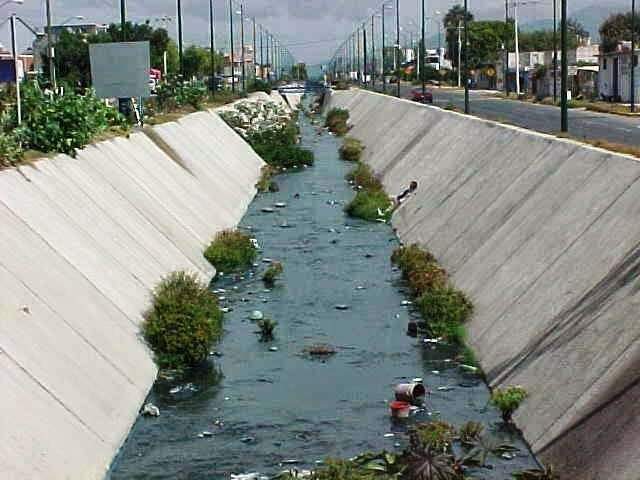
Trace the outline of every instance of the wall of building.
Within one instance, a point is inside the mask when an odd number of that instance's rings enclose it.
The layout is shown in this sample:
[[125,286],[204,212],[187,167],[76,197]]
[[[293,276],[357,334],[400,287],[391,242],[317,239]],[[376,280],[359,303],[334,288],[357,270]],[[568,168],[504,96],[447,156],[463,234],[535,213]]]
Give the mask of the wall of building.
[[0,172],[0,319],[0,478],[11,480],[38,479],[101,479],[130,428],[157,374],[152,356],[138,334],[143,312],[148,308],[151,290],[166,273],[184,269],[195,273],[208,282],[215,272],[201,254],[217,231],[237,225],[254,195],[263,160],[213,112],[202,112],[123,138],[117,138],[86,147],[74,159],[64,155],[38,160],[33,164]]
[[365,142],[365,160],[377,172],[390,194],[401,192],[413,179],[419,182],[419,191],[394,214],[393,223],[404,243],[418,243],[432,251],[452,275],[455,284],[471,296],[477,309],[469,326],[469,338],[492,387],[517,384],[525,386],[530,395],[514,417],[535,453],[544,461],[556,465],[563,479],[600,480],[628,480],[637,477],[640,465],[640,325],[638,321],[640,254],[640,164],[637,160],[569,141],[365,91],[334,92],[329,103],[350,110],[353,129],[350,134]]

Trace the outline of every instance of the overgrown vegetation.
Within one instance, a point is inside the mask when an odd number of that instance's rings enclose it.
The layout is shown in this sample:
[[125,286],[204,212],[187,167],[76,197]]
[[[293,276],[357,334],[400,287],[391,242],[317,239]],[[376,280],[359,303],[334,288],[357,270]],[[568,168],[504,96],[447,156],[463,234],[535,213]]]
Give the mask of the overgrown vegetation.
[[412,433],[416,435],[420,443],[426,446],[428,445],[436,451],[441,452],[449,452],[455,436],[455,427],[447,422],[439,420],[433,421],[416,425]]
[[142,331],[144,337],[154,351],[157,364],[162,368],[177,368],[195,366],[207,358],[210,345],[220,337],[222,330],[222,314],[218,307],[217,298],[207,287],[199,281],[196,275],[183,272],[174,272],[162,280],[153,293],[152,306],[145,316]]
[[458,432],[459,438],[461,443],[466,444],[472,444],[478,440],[481,436],[484,430],[484,426],[482,423],[473,421],[468,421],[460,427]]
[[284,270],[283,266],[281,262],[273,262],[268,268],[263,275],[263,279],[264,283],[268,286],[273,286],[277,278],[282,274]]
[[470,317],[473,312],[473,305],[464,293],[455,288],[449,281],[445,270],[439,266],[435,258],[431,253],[424,251],[417,245],[412,245],[407,247],[403,246],[395,250],[390,260],[399,267],[413,294],[417,298],[416,303],[430,333],[436,337],[441,337],[452,343],[464,346],[466,336],[464,324]]
[[265,165],[261,170],[261,175],[256,185],[257,191],[261,193],[270,192],[279,192],[279,187],[277,183],[273,178],[276,173],[275,169],[270,165]]
[[275,333],[275,329],[277,325],[277,322],[268,318],[258,321],[257,324],[260,330],[261,341],[269,341],[273,340]]
[[352,182],[357,191],[356,197],[345,207],[346,213],[351,216],[364,219],[370,221],[387,221],[391,218],[393,207],[392,202],[386,193],[382,184],[375,176],[373,172],[368,166],[360,162],[353,170],[347,174],[346,179]]
[[343,136],[347,133],[349,129],[347,123],[349,118],[349,114],[348,110],[344,109],[337,108],[333,108],[327,113],[325,125],[331,132],[339,136]]
[[270,82],[257,78],[248,87],[248,92],[260,92],[258,91],[264,92],[271,95],[272,89]]
[[340,155],[342,159],[346,161],[350,161],[359,162],[361,158],[362,152],[364,151],[364,147],[360,141],[352,137],[346,137],[340,149]]
[[528,395],[525,389],[520,386],[510,386],[503,389],[497,388],[492,392],[490,402],[501,411],[503,420],[507,423],[511,422],[513,413],[515,412]]
[[207,248],[204,253],[205,258],[215,267],[218,272],[231,273],[242,271],[250,267],[256,258],[257,252],[249,236],[241,232],[233,230],[227,230],[219,233]]

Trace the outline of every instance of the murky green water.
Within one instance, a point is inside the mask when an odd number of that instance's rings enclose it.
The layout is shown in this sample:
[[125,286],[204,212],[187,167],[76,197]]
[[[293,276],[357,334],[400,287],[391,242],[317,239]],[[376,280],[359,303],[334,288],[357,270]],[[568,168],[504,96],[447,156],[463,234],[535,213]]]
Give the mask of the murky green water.
[[[338,159],[339,140],[327,134],[319,136],[305,118],[302,126],[303,144],[315,151],[316,166],[276,178],[282,191],[257,197],[240,225],[251,230],[261,245],[263,257],[282,261],[286,272],[273,290],[267,292],[259,279],[267,264],[261,262],[254,275],[233,283],[229,278],[214,287],[226,289],[224,305],[234,309],[226,315],[224,340],[215,348],[222,356],[212,356],[210,370],[196,372],[186,379],[156,382],[148,399],[161,409],[160,418],[140,418],[112,467],[110,479],[227,479],[231,473],[260,472],[268,475],[289,467],[289,461],[298,461],[296,468],[308,468],[327,456],[349,457],[367,450],[393,449],[402,444],[407,424],[439,415],[458,426],[468,420],[480,420],[502,440],[513,442],[521,451],[515,459],[490,458],[493,468],[476,471],[476,478],[508,479],[509,472],[536,465],[520,439],[500,430],[498,413],[487,407],[488,391],[481,381],[461,373],[454,361],[455,352],[444,346],[429,346],[404,334],[412,311],[400,303],[407,298],[398,274],[389,263],[390,254],[398,244],[390,226],[348,219],[342,209],[354,194],[343,178],[351,166]],[[395,383],[422,376],[432,393],[427,399],[427,410],[403,424],[390,420],[387,405]],[[279,322],[274,343],[261,343],[248,315],[258,309]],[[338,347],[338,353],[326,361],[310,360],[300,352],[313,343],[328,343]],[[287,206],[266,214],[260,210],[285,201]],[[350,306],[346,311],[335,310],[338,303]],[[437,389],[443,386],[453,387],[445,392]],[[198,436],[211,431],[211,437]]]

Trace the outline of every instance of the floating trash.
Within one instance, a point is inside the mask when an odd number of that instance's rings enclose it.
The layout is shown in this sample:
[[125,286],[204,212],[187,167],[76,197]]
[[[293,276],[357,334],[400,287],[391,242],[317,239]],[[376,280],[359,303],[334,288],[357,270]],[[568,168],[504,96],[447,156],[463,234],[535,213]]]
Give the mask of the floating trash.
[[275,212],[275,209],[270,207],[264,207],[260,210],[264,213],[271,213]]
[[349,306],[344,304],[339,304],[335,306],[335,309],[344,311],[349,309]]
[[257,310],[253,310],[249,316],[249,319],[252,321],[259,321],[264,319],[264,315],[261,311]]
[[142,415],[144,416],[155,417],[159,417],[160,415],[160,411],[158,407],[151,403],[147,403],[144,407],[142,411]]
[[274,206],[277,208],[286,208],[287,206],[288,205],[284,202],[279,202],[274,204]]

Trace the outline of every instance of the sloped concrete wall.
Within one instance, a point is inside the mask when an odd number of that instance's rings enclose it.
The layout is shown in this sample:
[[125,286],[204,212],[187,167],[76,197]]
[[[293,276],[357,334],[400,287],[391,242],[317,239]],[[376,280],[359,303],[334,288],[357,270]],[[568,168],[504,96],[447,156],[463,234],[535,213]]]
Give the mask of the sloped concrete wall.
[[255,193],[254,187],[264,162],[213,112],[201,112],[126,138],[117,138],[87,147],[74,158],[63,155],[38,161],[31,165],[0,172],[0,386],[0,478],[11,480],[38,479],[101,479],[130,428],[157,372],[150,354],[139,336],[139,327],[153,288],[166,273],[182,269],[194,272],[207,282],[215,272],[201,255],[207,243],[220,230],[238,223]]
[[640,324],[638,320],[640,255],[640,163],[636,160],[572,142],[369,92],[334,92],[329,105],[349,108],[353,129],[350,134],[365,142],[365,160],[380,175],[389,193],[400,193],[413,179],[419,182],[419,192],[394,214],[393,222],[405,244],[417,242],[432,251],[451,272],[456,285],[471,295],[477,310],[469,326],[470,340],[493,387],[520,384],[531,394],[514,418],[537,455],[558,467],[564,479],[637,479],[640,461]]

